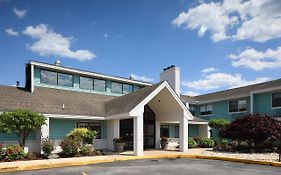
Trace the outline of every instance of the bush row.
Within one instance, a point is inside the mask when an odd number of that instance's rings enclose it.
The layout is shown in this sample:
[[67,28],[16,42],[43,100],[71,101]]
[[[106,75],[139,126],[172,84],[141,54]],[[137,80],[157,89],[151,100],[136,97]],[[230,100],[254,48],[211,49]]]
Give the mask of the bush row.
[[203,148],[210,148],[214,147],[215,144],[213,140],[211,139],[210,138],[197,136],[198,137],[189,138],[188,140],[188,144],[189,148],[194,148],[198,147]]

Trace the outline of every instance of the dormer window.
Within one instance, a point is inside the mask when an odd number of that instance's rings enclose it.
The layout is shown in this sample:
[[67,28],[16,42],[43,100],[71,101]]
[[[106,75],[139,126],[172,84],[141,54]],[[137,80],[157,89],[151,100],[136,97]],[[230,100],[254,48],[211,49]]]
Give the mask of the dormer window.
[[122,94],[122,84],[120,83],[112,82],[111,87],[111,92],[113,93],[117,93]]
[[106,91],[106,81],[105,80],[95,79],[94,80],[94,90],[99,91]]
[[46,84],[53,85],[57,85],[57,73],[55,72],[45,70],[41,70],[41,74],[40,75],[41,77],[40,82]]
[[61,73],[58,73],[58,85],[62,86],[73,87],[73,75]]
[[93,90],[93,79],[91,78],[85,77],[81,77],[80,75],[80,88],[82,89]]
[[128,84],[123,84],[123,94],[127,94],[132,92],[133,90],[133,86]]

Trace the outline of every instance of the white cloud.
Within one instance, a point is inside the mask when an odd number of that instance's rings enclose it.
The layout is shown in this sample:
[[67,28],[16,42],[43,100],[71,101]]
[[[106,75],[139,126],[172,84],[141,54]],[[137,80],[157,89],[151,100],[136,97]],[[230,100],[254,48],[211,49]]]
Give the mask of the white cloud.
[[18,18],[23,18],[26,14],[28,11],[26,10],[20,10],[16,8],[13,8],[13,12],[15,13]]
[[246,67],[255,70],[260,70],[272,68],[281,68],[281,46],[276,49],[277,50],[268,49],[265,51],[264,52],[258,51],[252,48],[249,48],[243,51],[237,55],[233,54],[230,54],[229,56],[232,60],[232,65],[235,67]]
[[196,96],[200,95],[200,93],[193,91],[189,91],[182,93],[185,95],[192,96]]
[[[173,20],[173,24],[179,27],[184,26],[189,29],[198,29],[198,36],[203,36],[207,31],[211,31],[211,37],[214,42],[219,41],[227,39],[242,40],[249,39],[258,42],[264,42],[268,40],[277,38],[281,37],[281,0],[250,0],[246,1],[242,0],[223,0],[222,2],[218,2],[202,3],[195,7],[191,8],[186,12],[180,13],[177,18]],[[232,30],[235,26],[237,30],[234,30],[234,34],[229,34],[231,28]]]
[[96,55],[88,50],[78,50],[74,51],[70,49],[71,44],[73,39],[68,37],[68,38],[64,37],[60,34],[56,33],[52,30],[48,28],[48,26],[44,24],[40,24],[40,25],[34,27],[32,26],[28,26],[23,32],[23,34],[27,35],[36,40],[38,40],[36,42],[32,43],[29,47],[30,50],[42,56],[47,56],[54,55],[56,56],[70,58],[82,61],[90,60],[96,57]]
[[135,74],[131,74],[130,77],[132,77],[132,78],[140,81],[149,82],[153,82],[154,80],[155,79],[144,76],[140,76]]
[[8,28],[6,29],[5,30],[5,31],[8,35],[13,36],[17,36],[18,34],[19,33],[12,28]]
[[212,90],[222,88],[231,88],[243,86],[253,84],[262,82],[270,80],[270,78],[266,77],[256,78],[258,79],[252,80],[244,80],[240,74],[234,74],[218,73],[214,73],[209,75],[204,75],[202,79],[195,81],[190,81],[182,82],[182,85],[187,87],[190,88],[198,90]]
[[105,33],[104,36],[104,38],[109,38],[110,37],[109,34]]
[[217,71],[218,69],[213,67],[209,67],[207,68],[206,68],[202,70],[201,69],[201,73],[208,73]]

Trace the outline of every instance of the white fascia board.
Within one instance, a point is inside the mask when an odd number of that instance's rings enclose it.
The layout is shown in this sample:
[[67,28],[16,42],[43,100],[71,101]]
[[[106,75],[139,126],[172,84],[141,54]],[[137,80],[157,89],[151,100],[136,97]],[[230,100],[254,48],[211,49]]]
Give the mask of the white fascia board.
[[52,69],[69,72],[71,73],[75,73],[85,75],[91,76],[103,79],[115,80],[118,81],[125,82],[133,84],[143,85],[148,86],[153,85],[150,83],[142,82],[134,80],[127,79],[125,78],[112,76],[106,75],[101,74],[87,71],[79,70],[73,68],[69,68],[60,66],[52,65],[49,64],[32,61],[30,61],[29,64],[34,65],[40,67]]
[[208,125],[208,122],[200,122],[192,121],[188,121],[188,124],[194,124],[195,125],[197,124],[200,125],[198,124],[203,125]]
[[106,120],[119,119],[126,119],[131,118],[133,117],[128,114],[130,113],[122,113],[120,114],[112,115],[105,117]]
[[160,91],[166,87],[172,95],[176,100],[183,110],[185,115],[189,117],[187,118],[192,121],[193,117],[192,115],[180,99],[179,97],[169,85],[165,80],[162,84],[151,93],[141,102],[129,112],[130,114],[130,116],[138,116],[142,114],[140,113],[143,109],[143,107],[157,95]]
[[51,118],[55,118],[70,119],[80,119],[95,120],[105,120],[105,117],[93,116],[88,116],[76,115],[72,115],[56,114],[42,114],[46,117]]
[[235,95],[237,96],[231,96],[223,98],[218,98],[214,100],[199,101],[198,101],[195,103],[200,105],[201,104],[213,103],[214,102],[225,101],[229,100],[242,98],[249,97],[250,95],[250,93],[246,93],[248,94]]

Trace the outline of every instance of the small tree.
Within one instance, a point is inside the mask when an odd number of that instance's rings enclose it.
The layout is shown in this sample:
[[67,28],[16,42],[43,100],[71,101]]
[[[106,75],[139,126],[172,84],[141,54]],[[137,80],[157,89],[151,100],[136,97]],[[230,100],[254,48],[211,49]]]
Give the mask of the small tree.
[[13,112],[5,112],[0,115],[0,132],[5,133],[14,133],[17,135],[20,146],[24,148],[25,146],[26,140],[30,133],[37,130],[43,125],[47,122],[44,121],[46,120],[44,116],[33,111],[19,109]]
[[264,141],[269,141],[278,140],[280,136],[281,123],[272,117],[266,116],[267,115],[254,114],[250,114],[246,116],[235,120],[229,125],[220,131],[219,133],[221,137],[233,139],[233,140],[237,139],[243,141],[247,141],[250,145],[251,146],[255,146],[259,144],[266,142]]

